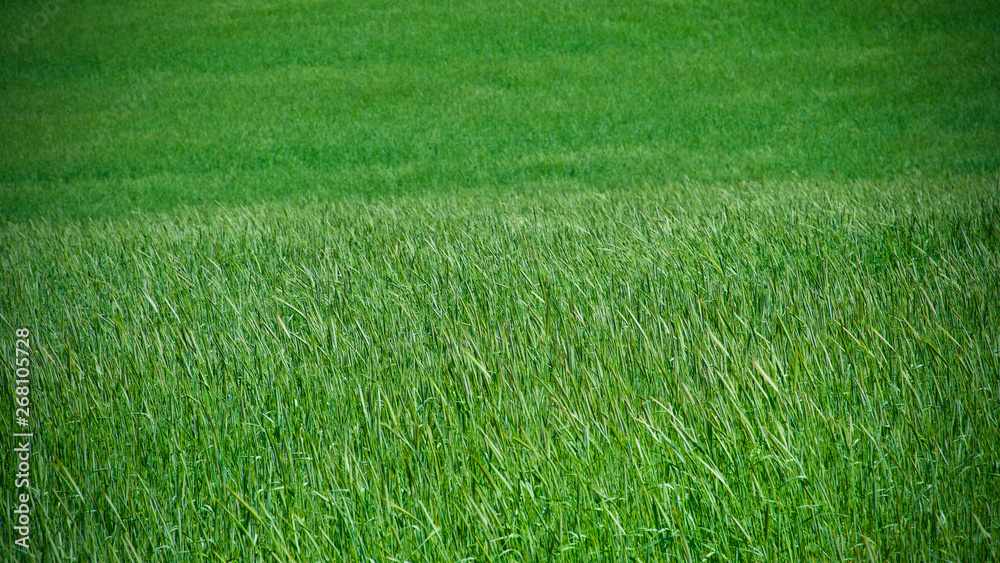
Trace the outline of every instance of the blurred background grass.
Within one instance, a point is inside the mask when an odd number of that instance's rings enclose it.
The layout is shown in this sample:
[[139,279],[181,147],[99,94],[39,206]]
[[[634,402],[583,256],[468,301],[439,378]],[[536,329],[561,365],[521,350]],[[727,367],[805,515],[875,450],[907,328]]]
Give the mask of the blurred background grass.
[[690,179],[711,183],[802,179],[839,180],[988,174],[998,170],[1000,150],[1000,5],[986,1],[942,2],[523,2],[502,6],[478,1],[423,3],[407,6],[381,2],[191,2],[175,0],[153,4],[106,2],[49,2],[51,17],[37,17],[47,4],[7,1],[0,11],[0,171],[0,218],[115,216],[133,210],[162,211],[180,204],[235,203],[319,196],[457,192],[530,192],[560,186],[572,189],[609,189]]

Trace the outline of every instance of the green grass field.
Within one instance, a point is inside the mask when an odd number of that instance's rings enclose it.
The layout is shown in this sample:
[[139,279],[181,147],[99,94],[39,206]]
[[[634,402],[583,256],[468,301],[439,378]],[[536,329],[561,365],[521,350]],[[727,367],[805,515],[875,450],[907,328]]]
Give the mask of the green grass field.
[[195,2],[127,3],[51,0],[0,5],[0,322],[10,342],[1,345],[6,484],[15,480],[15,329],[31,329],[31,550],[15,549],[14,487],[4,485],[0,554],[11,561],[988,561],[1000,558],[1000,6],[992,2],[551,2],[489,3]]

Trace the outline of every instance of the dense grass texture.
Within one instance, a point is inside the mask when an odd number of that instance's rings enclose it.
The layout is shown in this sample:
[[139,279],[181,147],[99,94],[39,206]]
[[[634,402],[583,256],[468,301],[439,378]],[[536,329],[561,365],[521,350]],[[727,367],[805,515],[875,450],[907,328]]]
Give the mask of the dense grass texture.
[[709,187],[695,183],[610,193],[559,191],[528,196],[428,197],[263,205],[68,225],[11,225],[1,231],[4,300],[0,303],[4,325],[27,324],[36,332],[36,541],[54,560],[133,561],[482,561],[991,560],[1000,555],[998,396],[1000,236],[996,178],[949,183],[783,183]]
[[[3,560],[127,562],[459,561],[1000,561],[1000,232],[1000,4],[993,0],[766,0],[383,1],[267,0],[130,2],[47,0],[2,2],[0,14],[0,330],[32,329],[32,554],[13,551],[11,487],[4,487],[0,555]],[[3,446],[12,455],[12,346],[1,339]]]
[[499,4],[473,0],[434,0],[404,5],[374,1],[218,1],[166,0],[154,3],[48,0],[44,2],[7,1],[0,9],[0,219],[118,216],[138,208],[148,213],[181,205],[289,200],[321,194],[532,193],[551,182],[569,178],[587,188],[600,190],[692,180],[711,184],[806,179],[849,180],[989,174],[1000,169],[1000,4],[992,0],[823,0],[812,2],[741,1],[535,0]]

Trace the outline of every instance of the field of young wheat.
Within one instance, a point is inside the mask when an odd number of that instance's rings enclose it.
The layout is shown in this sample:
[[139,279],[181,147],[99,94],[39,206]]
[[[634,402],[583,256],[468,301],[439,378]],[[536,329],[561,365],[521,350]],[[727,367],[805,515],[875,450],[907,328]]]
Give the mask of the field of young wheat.
[[67,558],[182,560],[453,560],[706,559],[989,559],[997,553],[996,493],[1000,490],[997,413],[1000,214],[993,182],[967,181],[950,184],[677,186],[663,190],[489,198],[423,198],[259,206],[206,215],[194,210],[167,218],[138,218],[81,226],[19,225],[3,232],[5,283],[4,318],[34,327],[37,343],[36,526],[47,552]]
[[13,561],[986,561],[1000,559],[1000,10],[991,2],[523,2],[502,6],[474,0],[402,6],[366,1],[107,3],[7,2],[0,11],[0,299],[4,465],[0,557]]

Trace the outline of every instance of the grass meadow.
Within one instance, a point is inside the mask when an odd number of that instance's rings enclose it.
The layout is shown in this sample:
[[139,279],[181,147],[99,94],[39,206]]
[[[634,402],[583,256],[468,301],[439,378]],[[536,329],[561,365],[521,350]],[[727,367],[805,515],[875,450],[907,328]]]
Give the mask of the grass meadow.
[[14,548],[14,487],[4,485],[0,555],[10,561],[688,561],[992,561],[1000,557],[1000,7],[989,1],[697,2],[428,2],[408,6],[374,1],[110,2],[4,2],[0,11],[0,319],[11,344],[0,344],[6,483],[14,482],[14,330],[31,328],[31,550]]

